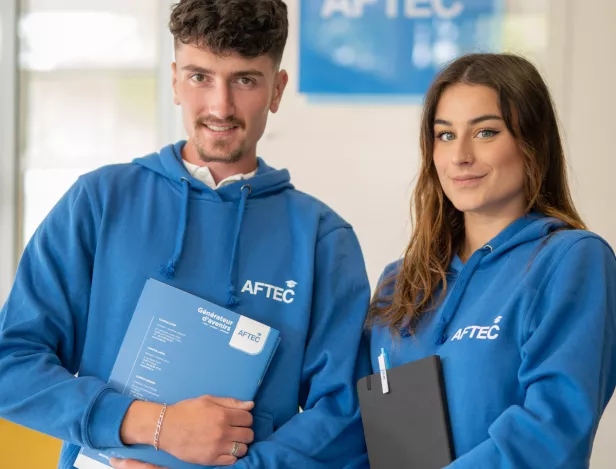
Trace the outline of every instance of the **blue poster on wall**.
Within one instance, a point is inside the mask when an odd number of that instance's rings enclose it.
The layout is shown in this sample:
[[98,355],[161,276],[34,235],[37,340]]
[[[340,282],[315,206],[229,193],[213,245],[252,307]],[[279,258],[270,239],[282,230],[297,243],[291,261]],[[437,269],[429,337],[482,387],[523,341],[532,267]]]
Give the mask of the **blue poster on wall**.
[[498,49],[501,21],[502,0],[301,0],[299,92],[308,94],[321,95],[423,95],[437,71],[446,63],[464,53]]

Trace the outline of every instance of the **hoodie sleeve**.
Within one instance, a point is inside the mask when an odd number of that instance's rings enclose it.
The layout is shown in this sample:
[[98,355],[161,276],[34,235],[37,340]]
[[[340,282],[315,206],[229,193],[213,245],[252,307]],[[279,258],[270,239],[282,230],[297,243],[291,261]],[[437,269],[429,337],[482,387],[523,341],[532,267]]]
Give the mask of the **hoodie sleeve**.
[[539,289],[535,305],[527,319],[527,339],[521,350],[523,359],[519,374],[520,385],[527,391],[523,406],[512,406],[500,415],[489,429],[489,438],[448,466],[448,469],[499,469],[528,468],[575,469],[588,466],[594,436],[601,416],[614,390],[616,370],[616,261],[610,248],[599,238],[587,237],[576,241],[560,259],[553,272],[546,275],[546,287]]
[[119,431],[125,413],[132,400],[113,391],[102,380],[92,377],[77,377],[86,331],[93,263],[96,242],[97,222],[83,181],[81,178],[64,196],[41,224],[23,253],[12,289],[0,315],[0,417],[77,445],[93,448],[115,447],[122,446]]
[[331,469],[346,467],[361,467],[365,460],[365,445],[356,390],[357,379],[370,373],[369,349],[363,330],[370,294],[370,288],[360,247],[354,232],[349,228],[339,228],[325,236],[318,242],[310,329],[306,345],[300,392],[300,402],[303,412],[296,415],[266,440],[250,446],[248,453],[234,467],[249,468],[257,467],[278,468]]

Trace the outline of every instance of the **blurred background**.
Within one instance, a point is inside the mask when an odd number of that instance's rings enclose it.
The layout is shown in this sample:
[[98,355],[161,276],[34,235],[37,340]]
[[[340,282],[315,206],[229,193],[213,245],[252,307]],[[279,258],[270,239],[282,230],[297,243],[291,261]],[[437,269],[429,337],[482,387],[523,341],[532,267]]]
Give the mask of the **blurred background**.
[[[418,163],[418,136],[422,94],[438,66],[462,53],[472,51],[508,51],[523,54],[537,65],[550,86],[561,119],[575,201],[589,227],[616,246],[616,195],[614,147],[609,136],[614,129],[616,58],[616,1],[606,0],[287,0],[290,14],[290,36],[283,64],[291,78],[279,113],[272,116],[258,151],[272,166],[289,168],[295,186],[324,200],[354,226],[361,241],[373,287],[384,266],[401,255],[410,234],[409,201]],[[170,70],[174,52],[167,24],[171,0],[0,0],[0,302],[5,302],[20,254],[43,217],[80,174],[106,164],[129,161],[185,137],[179,114],[171,99]],[[60,442],[0,420],[0,469],[55,469]],[[591,469],[616,468],[616,405],[612,404],[604,417],[596,439]]]

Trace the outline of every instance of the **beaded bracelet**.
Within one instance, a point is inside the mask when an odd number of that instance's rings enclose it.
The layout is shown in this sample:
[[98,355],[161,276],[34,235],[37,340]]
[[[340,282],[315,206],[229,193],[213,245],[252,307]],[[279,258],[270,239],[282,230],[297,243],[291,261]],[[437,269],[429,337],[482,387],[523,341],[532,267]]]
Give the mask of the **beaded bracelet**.
[[154,445],[153,445],[157,452],[159,449],[159,439],[163,421],[167,407],[167,405],[163,403],[162,407],[157,424],[156,430],[154,436]]

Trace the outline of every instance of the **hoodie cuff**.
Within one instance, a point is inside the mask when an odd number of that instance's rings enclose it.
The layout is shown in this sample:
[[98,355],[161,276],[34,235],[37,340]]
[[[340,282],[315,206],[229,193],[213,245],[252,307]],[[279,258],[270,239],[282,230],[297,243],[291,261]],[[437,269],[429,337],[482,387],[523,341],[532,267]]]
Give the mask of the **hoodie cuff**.
[[112,389],[106,388],[99,395],[92,406],[86,422],[85,442],[88,447],[95,449],[126,447],[121,439],[120,432],[121,426],[126,413],[129,407],[135,399],[118,393]]

